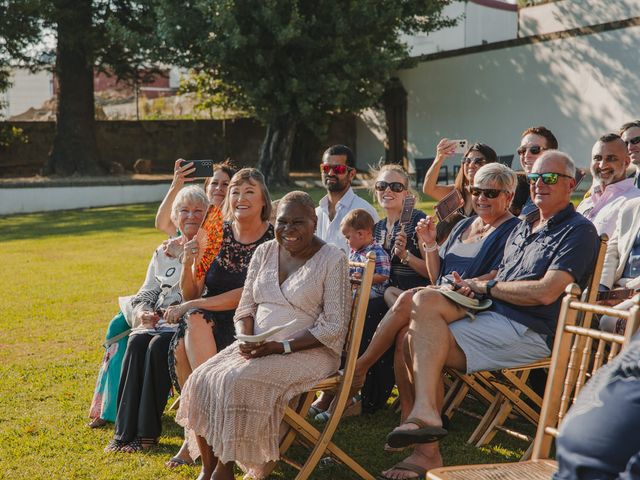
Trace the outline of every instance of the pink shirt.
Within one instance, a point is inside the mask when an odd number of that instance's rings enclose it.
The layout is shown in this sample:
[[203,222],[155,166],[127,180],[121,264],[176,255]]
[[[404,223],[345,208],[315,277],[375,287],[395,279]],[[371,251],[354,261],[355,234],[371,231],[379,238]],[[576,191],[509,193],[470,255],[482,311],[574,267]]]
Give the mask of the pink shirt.
[[626,201],[631,198],[640,197],[640,190],[634,185],[634,178],[627,178],[613,184],[608,185],[604,190],[598,185],[592,187],[592,195],[581,202],[578,206],[576,210],[592,222],[596,228],[599,235],[605,233],[611,238],[615,228],[618,213]]

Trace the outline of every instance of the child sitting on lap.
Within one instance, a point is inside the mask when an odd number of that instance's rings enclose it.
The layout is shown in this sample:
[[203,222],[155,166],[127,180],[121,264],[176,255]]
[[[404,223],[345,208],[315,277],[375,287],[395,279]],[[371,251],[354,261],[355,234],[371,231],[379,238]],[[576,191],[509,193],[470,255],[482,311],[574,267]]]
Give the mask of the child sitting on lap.
[[[346,239],[351,250],[348,260],[358,262],[366,262],[368,253],[372,251],[376,254],[376,261],[371,290],[370,294],[370,298],[375,298],[382,297],[386,288],[389,284],[389,280],[391,269],[390,257],[384,249],[374,241],[374,228],[375,222],[371,215],[364,209],[354,209],[345,216],[341,223],[341,231]],[[350,267],[350,276],[353,278],[360,278],[362,269],[357,267]]]

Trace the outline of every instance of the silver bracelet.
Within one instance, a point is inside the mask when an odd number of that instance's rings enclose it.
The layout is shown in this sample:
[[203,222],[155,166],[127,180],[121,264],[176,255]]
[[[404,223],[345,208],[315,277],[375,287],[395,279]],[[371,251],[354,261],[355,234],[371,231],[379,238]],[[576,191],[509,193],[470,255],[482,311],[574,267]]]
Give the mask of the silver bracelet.
[[433,246],[429,247],[426,243],[427,242],[423,242],[422,246],[426,253],[430,253],[438,250],[439,246],[438,246],[437,242],[434,242]]

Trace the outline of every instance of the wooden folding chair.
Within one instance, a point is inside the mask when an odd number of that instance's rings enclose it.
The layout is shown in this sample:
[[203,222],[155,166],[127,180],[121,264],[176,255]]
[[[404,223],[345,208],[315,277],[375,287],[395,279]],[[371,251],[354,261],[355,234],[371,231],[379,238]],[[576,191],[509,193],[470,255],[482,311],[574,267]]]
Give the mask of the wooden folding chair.
[[[458,466],[429,470],[427,478],[431,480],[455,480],[493,478],[504,480],[517,479],[550,479],[557,466],[556,462],[549,459],[552,441],[557,436],[559,427],[569,407],[575,399],[585,382],[587,375],[591,375],[604,364],[616,356],[622,347],[628,344],[640,321],[640,295],[636,296],[634,306],[628,311],[616,310],[612,308],[596,305],[578,300],[580,289],[575,283],[566,288],[567,294],[563,300],[557,328],[551,363],[534,444],[532,451],[532,460],[516,463]],[[627,319],[627,327],[624,336],[604,332],[591,328],[578,325],[578,316],[580,312],[592,314],[604,314]]]
[[[369,473],[346,453],[332,442],[332,438],[337,428],[351,395],[352,383],[365,320],[375,265],[375,253],[369,252],[367,261],[363,263],[350,262],[350,266],[362,267],[364,270],[360,280],[354,283],[355,292],[351,312],[350,324],[343,354],[345,362],[342,374],[337,374],[318,383],[301,398],[296,409],[286,407],[284,420],[291,428],[282,441],[280,447],[281,459],[298,470],[297,480],[305,480],[309,477],[323,456],[330,455],[348,467],[364,480],[375,480]],[[330,419],[326,423],[321,433],[304,418],[317,392],[321,391],[336,391]],[[313,448],[304,465],[283,456],[296,439]]]
[[[543,399],[530,386],[527,381],[531,372],[537,369],[548,369],[551,362],[551,357],[526,365],[502,370],[495,372],[484,371],[474,374],[475,380],[479,383],[493,386],[496,394],[492,402],[476,428],[467,441],[479,447],[489,443],[498,431],[502,431],[514,437],[532,443],[522,459],[528,459],[531,452],[533,439],[527,435],[504,426],[507,419],[514,412],[518,414],[533,425],[538,425]],[[607,248],[608,236],[604,233],[600,238],[600,243],[596,260],[589,284],[582,297],[587,303],[595,303]],[[581,326],[591,327],[593,316],[592,312],[586,311],[579,315],[578,322]]]

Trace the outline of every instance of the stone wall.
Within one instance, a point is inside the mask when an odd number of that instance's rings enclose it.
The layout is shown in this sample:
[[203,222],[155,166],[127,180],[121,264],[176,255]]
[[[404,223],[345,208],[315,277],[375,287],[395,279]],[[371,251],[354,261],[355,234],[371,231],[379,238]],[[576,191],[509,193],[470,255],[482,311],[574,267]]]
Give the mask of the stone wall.
[[[215,120],[112,121],[96,121],[97,146],[106,160],[120,163],[128,171],[132,171],[134,162],[139,158],[152,159],[154,173],[172,172],[176,158],[221,160],[230,156],[238,166],[252,166],[257,163],[259,150],[265,131],[264,127],[252,119],[238,119],[225,121]],[[53,141],[55,124],[51,122],[6,122],[24,130],[28,143],[16,143],[7,149],[0,149],[0,177],[31,176],[37,174],[46,162]],[[303,141],[297,140],[298,148],[294,148],[292,163],[292,168],[303,170],[314,168],[320,160],[321,153],[329,144],[342,143],[355,147],[355,121],[353,116],[338,116],[332,121],[327,138],[321,140],[305,134]]]

